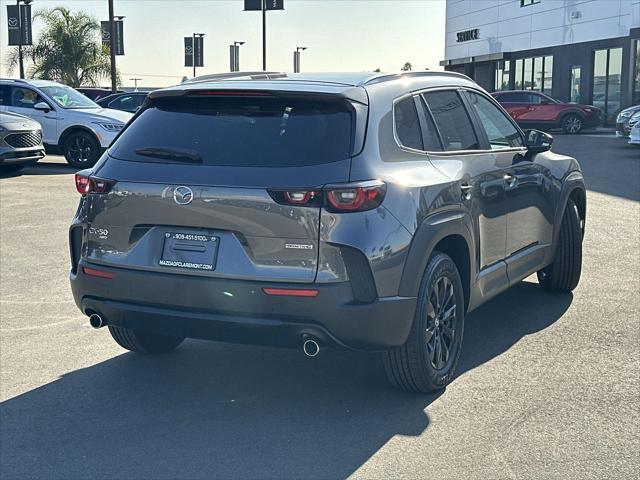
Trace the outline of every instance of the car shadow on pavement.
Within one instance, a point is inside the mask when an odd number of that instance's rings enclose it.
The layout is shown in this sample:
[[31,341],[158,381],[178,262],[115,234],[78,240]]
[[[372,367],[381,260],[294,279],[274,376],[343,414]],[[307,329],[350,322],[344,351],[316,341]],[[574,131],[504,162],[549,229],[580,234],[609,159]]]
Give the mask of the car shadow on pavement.
[[[150,358],[127,353],[98,364],[72,372],[51,383],[1,403],[1,473],[7,478],[346,478],[396,435],[415,436],[423,434],[430,423],[425,408],[439,396],[399,392],[386,385],[379,355],[342,351],[329,351],[309,360],[297,351],[218,344],[201,341],[189,341],[172,355]],[[571,295],[553,296],[541,292],[535,284],[525,282],[469,316],[460,375],[506,351],[523,336],[544,329],[560,318],[571,302]]]

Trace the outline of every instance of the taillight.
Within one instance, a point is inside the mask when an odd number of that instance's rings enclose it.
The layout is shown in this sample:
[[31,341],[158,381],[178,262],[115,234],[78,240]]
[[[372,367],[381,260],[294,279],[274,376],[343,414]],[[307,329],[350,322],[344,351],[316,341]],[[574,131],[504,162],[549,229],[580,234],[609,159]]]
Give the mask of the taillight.
[[104,194],[109,192],[113,183],[112,181],[94,177],[81,173],[75,173],[75,181],[77,192],[84,196],[90,193]]
[[374,209],[380,206],[386,193],[386,186],[382,181],[371,181],[342,184],[327,185],[321,189],[304,189],[272,190],[268,192],[277,203],[294,206],[315,207],[323,207],[329,211],[341,213],[366,211]]

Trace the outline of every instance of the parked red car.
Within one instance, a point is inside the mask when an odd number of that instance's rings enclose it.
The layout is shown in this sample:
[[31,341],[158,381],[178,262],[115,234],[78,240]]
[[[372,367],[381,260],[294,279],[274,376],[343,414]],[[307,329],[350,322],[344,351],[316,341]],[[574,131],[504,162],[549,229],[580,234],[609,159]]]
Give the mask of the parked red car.
[[513,91],[499,91],[492,94],[518,124],[523,128],[546,129],[561,128],[566,134],[577,134],[585,128],[599,126],[601,119],[601,110],[592,106],[570,103],[563,103],[539,92],[522,90]]

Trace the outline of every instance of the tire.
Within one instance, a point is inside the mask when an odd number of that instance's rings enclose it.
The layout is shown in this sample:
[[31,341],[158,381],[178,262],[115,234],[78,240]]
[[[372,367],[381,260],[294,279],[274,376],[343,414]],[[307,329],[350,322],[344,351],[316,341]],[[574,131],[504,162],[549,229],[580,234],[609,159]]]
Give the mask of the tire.
[[569,134],[577,134],[581,132],[584,126],[584,122],[581,116],[577,114],[568,114],[562,118],[561,126],[564,133]]
[[[434,252],[429,260],[422,279],[418,296],[418,302],[411,330],[405,344],[384,353],[384,364],[389,381],[398,388],[414,392],[431,393],[443,389],[453,378],[461,351],[464,326],[465,305],[461,280],[456,265],[449,256],[440,252]],[[450,340],[447,356],[441,346],[447,346],[447,337]],[[441,313],[453,310],[447,321]],[[440,306],[437,305],[438,291],[442,292]],[[445,334],[446,326],[453,330],[451,334]],[[438,342],[441,355],[437,356]]]
[[82,130],[78,130],[70,133],[64,141],[64,155],[68,163],[75,168],[89,168],[95,165],[101,154],[101,147],[96,137],[90,133]]
[[583,233],[578,210],[573,200],[569,199],[566,206],[563,217],[553,263],[537,273],[539,283],[544,290],[552,292],[570,292],[577,287],[581,275],[582,257],[582,241]]
[[183,342],[184,337],[176,337],[146,332],[137,331],[122,327],[108,325],[108,329],[113,339],[123,348],[133,352],[145,354],[162,354],[171,352]]

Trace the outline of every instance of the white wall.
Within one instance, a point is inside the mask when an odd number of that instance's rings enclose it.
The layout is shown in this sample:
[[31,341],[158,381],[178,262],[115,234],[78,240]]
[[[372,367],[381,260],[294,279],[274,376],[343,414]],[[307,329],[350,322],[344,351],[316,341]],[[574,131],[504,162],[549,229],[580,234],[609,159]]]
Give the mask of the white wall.
[[[628,36],[631,28],[640,27],[640,0],[544,0],[531,6],[521,7],[520,0],[447,0],[446,23],[445,60],[496,53],[524,50],[610,38]],[[456,32],[479,28],[479,39],[460,43],[456,42]]]

